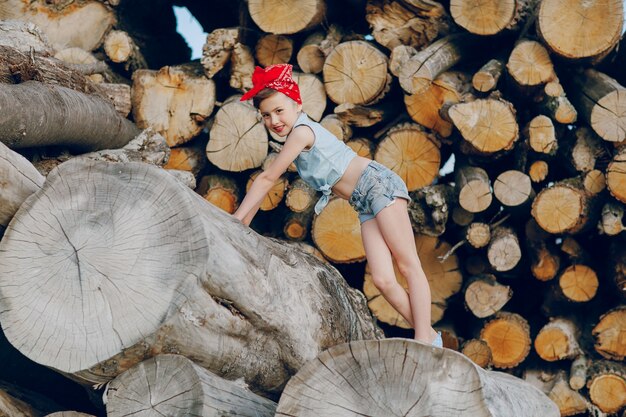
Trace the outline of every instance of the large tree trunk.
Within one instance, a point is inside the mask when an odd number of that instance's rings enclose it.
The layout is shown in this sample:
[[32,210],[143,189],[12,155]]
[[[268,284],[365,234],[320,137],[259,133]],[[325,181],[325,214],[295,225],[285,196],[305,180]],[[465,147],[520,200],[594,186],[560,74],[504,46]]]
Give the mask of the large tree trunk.
[[119,115],[111,104],[97,97],[91,96],[63,87],[42,84],[35,80],[16,85],[0,84],[0,106],[3,110],[0,132],[0,141],[13,148],[54,145],[64,145],[78,150],[89,151],[122,147],[140,132],[133,123]]
[[[0,305],[0,320],[8,340],[30,359],[68,374],[85,383],[106,382],[143,359],[159,353],[177,352],[228,379],[243,378],[257,390],[271,394],[280,391],[289,377],[307,361],[335,343],[380,336],[359,292],[350,289],[335,269],[307,255],[260,236],[210,204],[162,170],[147,164],[134,163],[122,164],[73,159],[51,171],[42,189],[24,202],[0,243]],[[38,291],[32,291],[33,280],[37,281]]]
[[443,351],[420,343],[404,339],[388,339],[380,341],[352,342],[336,346],[324,352],[314,361],[309,362],[289,381],[281,397],[276,416],[327,417],[354,415],[397,416],[417,417],[422,416],[452,417],[457,416],[538,417],[559,417],[559,411],[555,404],[536,388],[521,380],[504,373],[485,371],[460,354],[447,349]]

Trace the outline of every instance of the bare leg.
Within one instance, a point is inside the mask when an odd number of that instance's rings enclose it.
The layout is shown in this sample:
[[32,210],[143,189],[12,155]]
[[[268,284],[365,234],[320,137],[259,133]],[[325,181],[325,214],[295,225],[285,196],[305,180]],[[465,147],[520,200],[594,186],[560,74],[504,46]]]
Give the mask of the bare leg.
[[362,238],[368,263],[374,284],[381,292],[383,296],[405,319],[413,328],[413,316],[410,305],[409,297],[405,289],[398,283],[394,272],[391,253],[381,233],[376,220],[372,219],[367,221],[362,224],[361,229]]
[[407,201],[402,198],[397,198],[394,204],[390,205],[379,212],[376,217],[378,227],[400,271],[407,280],[410,303],[415,332],[415,339],[427,343],[431,343],[437,335],[436,331],[431,327],[431,295],[428,281],[420,263],[415,244],[414,235],[407,210]]

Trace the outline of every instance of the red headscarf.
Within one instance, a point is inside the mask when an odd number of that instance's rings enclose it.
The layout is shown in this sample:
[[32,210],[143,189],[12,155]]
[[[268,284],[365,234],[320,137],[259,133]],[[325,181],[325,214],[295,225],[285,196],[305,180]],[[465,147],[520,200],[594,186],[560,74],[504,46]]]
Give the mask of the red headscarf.
[[257,65],[252,76],[253,87],[241,97],[240,101],[244,101],[253,97],[264,88],[271,88],[284,94],[299,104],[302,104],[299,88],[292,78],[292,65],[288,64],[277,64],[268,66],[264,69]]

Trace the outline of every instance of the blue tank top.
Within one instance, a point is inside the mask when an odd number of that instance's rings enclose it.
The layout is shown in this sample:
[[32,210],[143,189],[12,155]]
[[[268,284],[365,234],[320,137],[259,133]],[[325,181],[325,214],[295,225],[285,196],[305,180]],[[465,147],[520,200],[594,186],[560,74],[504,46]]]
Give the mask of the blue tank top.
[[301,178],[311,186],[323,194],[316,204],[314,210],[318,215],[328,203],[333,187],[343,175],[350,162],[357,155],[354,151],[330,132],[318,123],[312,120],[302,111],[293,128],[302,125],[309,126],[313,132],[315,137],[314,143],[310,149],[302,151],[294,161],[294,163]]

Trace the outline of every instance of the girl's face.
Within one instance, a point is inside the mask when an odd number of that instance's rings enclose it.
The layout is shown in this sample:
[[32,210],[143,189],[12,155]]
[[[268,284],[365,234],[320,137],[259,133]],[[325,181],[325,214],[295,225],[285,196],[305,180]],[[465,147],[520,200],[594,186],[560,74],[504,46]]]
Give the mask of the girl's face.
[[278,92],[265,99],[259,105],[259,110],[263,119],[265,126],[280,137],[285,137],[290,133],[302,109],[302,105],[298,104],[294,101],[282,93]]

